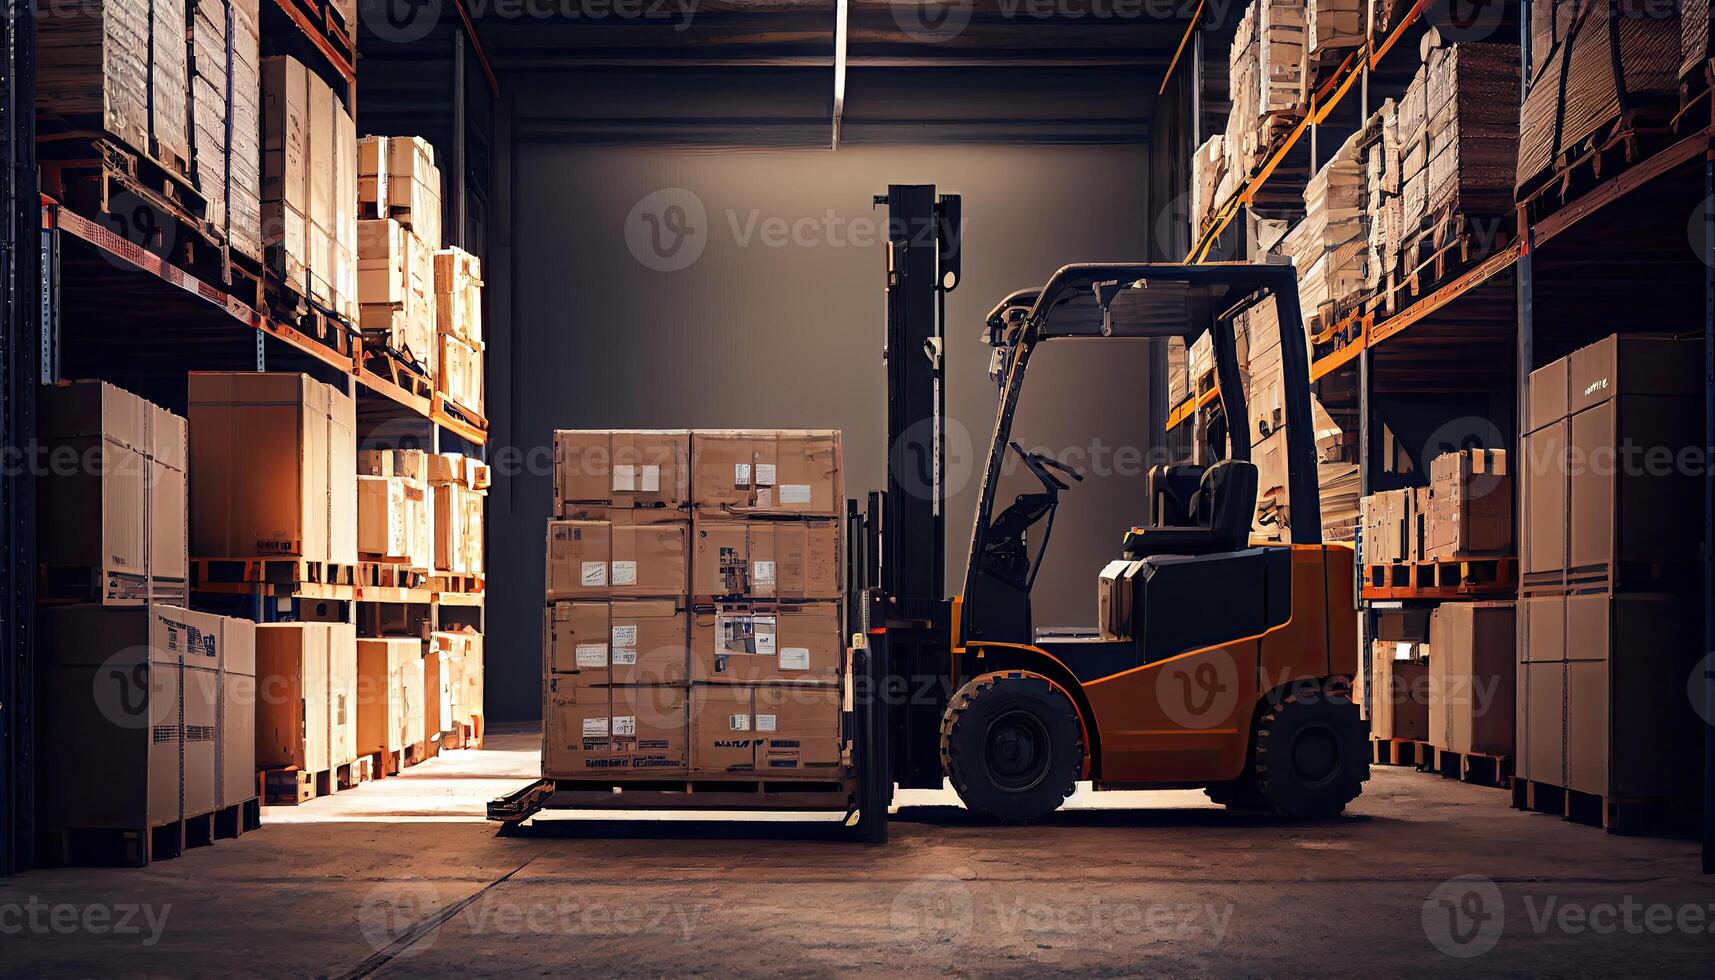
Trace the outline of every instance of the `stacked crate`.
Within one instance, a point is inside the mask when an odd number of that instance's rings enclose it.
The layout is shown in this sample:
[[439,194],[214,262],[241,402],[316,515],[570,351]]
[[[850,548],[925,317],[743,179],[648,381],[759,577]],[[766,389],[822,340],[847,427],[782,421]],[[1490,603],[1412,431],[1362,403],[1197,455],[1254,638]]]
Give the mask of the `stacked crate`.
[[441,248],[439,187],[440,179],[429,143],[418,137],[367,136],[359,141],[358,192],[360,215],[358,245],[360,328],[371,341],[403,354],[431,379],[437,377],[437,340],[435,294],[435,252]]
[[[350,395],[298,373],[192,372],[189,377],[191,553],[201,559],[297,558],[307,565],[343,567],[347,576],[357,560],[357,503],[355,409]],[[334,569],[318,570],[324,582],[336,582]]]
[[139,863],[176,853],[186,831],[182,825],[255,800],[252,729],[248,723],[254,641],[249,622],[183,609],[187,596],[187,421],[110,384],[88,381],[42,388],[37,436],[48,464],[40,479],[38,525],[42,598],[54,603],[40,610],[39,763],[47,771],[81,774],[78,779],[44,783],[37,818],[58,859]]
[[148,152],[149,99],[150,8],[136,0],[98,0],[94,2],[65,5],[38,20],[36,106],[46,122],[76,128],[101,130],[138,154]]
[[435,320],[437,336],[437,390],[458,407],[480,415],[483,410],[482,282],[480,264],[477,257],[455,246],[435,252],[434,259]]
[[362,560],[398,564],[427,576],[435,568],[434,489],[429,482],[427,453],[414,450],[367,450],[359,453],[357,484],[358,554]]
[[1516,803],[1550,809],[1543,796],[1566,792],[1603,801],[1608,817],[1635,805],[1665,815],[1695,811],[1702,742],[1684,687],[1698,658],[1697,535],[1684,527],[1683,516],[1699,512],[1701,480],[1683,461],[1687,450],[1702,445],[1700,341],[1623,334],[1607,338],[1531,373],[1524,450],[1519,631]]
[[433,506],[430,518],[434,542],[433,554],[434,568],[438,575],[462,579],[473,585],[479,583],[485,572],[484,533],[484,509],[490,478],[489,467],[474,457],[448,453],[421,455],[424,468],[422,477],[428,484]]
[[1306,83],[1306,7],[1296,0],[1255,0],[1241,17],[1230,53],[1229,78],[1232,107],[1226,135],[1227,169],[1238,176],[1248,175],[1255,169],[1272,140],[1292,127],[1304,102],[1303,89]]
[[357,319],[357,143],[354,124],[340,97],[321,77],[290,56],[263,58],[263,238],[275,273],[298,295],[347,320]]
[[839,510],[843,492],[839,433],[818,431],[577,431],[556,432],[556,519],[550,520],[544,645],[547,682],[545,776],[566,779],[613,773],[722,777],[835,776],[841,772],[841,713],[844,671]]
[[[1308,0],[1306,7],[1307,26],[1306,43],[1310,63],[1315,64],[1340,56],[1345,52],[1362,44],[1365,37],[1365,0]],[[1309,92],[1301,93],[1307,102]]]
[[359,678],[356,629],[351,623],[331,622],[263,623],[255,626],[257,680],[255,761],[258,768],[267,771],[269,797],[285,796],[293,800],[333,793],[339,786],[337,771],[359,758]]
[[1359,152],[1364,164],[1362,193],[1365,246],[1363,262],[1363,286],[1372,291],[1383,285],[1385,270],[1390,269],[1403,233],[1402,183],[1397,104],[1389,98],[1370,117],[1361,131]]

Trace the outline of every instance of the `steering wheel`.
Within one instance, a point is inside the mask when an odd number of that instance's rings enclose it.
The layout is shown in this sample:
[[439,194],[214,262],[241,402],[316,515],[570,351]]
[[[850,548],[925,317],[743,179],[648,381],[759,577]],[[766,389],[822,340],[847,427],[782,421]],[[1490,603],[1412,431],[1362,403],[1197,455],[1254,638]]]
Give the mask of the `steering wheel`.
[[1083,482],[1085,475],[1075,468],[1044,454],[1025,450],[1015,439],[1009,443],[1010,448],[1016,453],[1027,467],[1044,485],[1060,490],[1067,490],[1070,486],[1049,472],[1049,468],[1060,472],[1077,482]]

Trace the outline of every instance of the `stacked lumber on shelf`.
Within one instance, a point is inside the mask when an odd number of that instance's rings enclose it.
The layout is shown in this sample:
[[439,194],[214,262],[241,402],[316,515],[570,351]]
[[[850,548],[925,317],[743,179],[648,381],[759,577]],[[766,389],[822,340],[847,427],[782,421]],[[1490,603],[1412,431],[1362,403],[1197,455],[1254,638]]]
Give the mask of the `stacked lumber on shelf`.
[[1679,87],[1682,37],[1678,16],[1636,16],[1607,3],[1579,5],[1564,37],[1554,44],[1532,81],[1520,113],[1515,187],[1522,195],[1585,152],[1631,130],[1638,112],[1676,101]]
[[1310,63],[1316,63],[1335,54],[1358,46],[1364,41],[1365,0],[1307,0],[1307,31],[1306,42]]
[[1225,141],[1228,171],[1237,179],[1251,173],[1260,162],[1271,140],[1292,126],[1302,105],[1306,71],[1306,10],[1302,3],[1285,0],[1257,0],[1246,9],[1236,32],[1229,58],[1231,111]]
[[149,153],[163,166],[182,176],[191,174],[190,133],[190,84],[186,38],[186,0],[149,0],[150,63],[149,68]]
[[94,2],[66,5],[53,16],[38,19],[36,106],[39,112],[56,124],[82,128],[92,123],[137,153],[148,151],[149,74],[148,70],[149,12],[147,5],[121,0],[98,0]]
[[191,147],[197,188],[207,203],[206,220],[239,254],[261,261],[260,192],[260,68],[256,0],[194,0],[190,14],[191,64]]
[[1389,98],[1369,117],[1360,133],[1360,154],[1364,162],[1363,179],[1363,220],[1366,237],[1363,265],[1365,289],[1374,289],[1382,285],[1384,271],[1391,267],[1402,235],[1401,164],[1398,128],[1397,104]]
[[1298,269],[1300,306],[1309,332],[1325,326],[1336,305],[1351,299],[1363,286],[1363,259],[1367,243],[1363,223],[1363,169],[1359,154],[1362,132],[1351,136],[1307,184],[1303,196],[1306,215],[1283,240],[1282,249]]
[[1230,181],[1224,135],[1216,134],[1204,142],[1193,158],[1190,211],[1193,239],[1212,222],[1217,208],[1226,197]]
[[1428,62],[1427,211],[1432,214],[1449,208],[1464,215],[1498,215],[1507,212],[1514,203],[1507,174],[1517,155],[1519,70],[1516,46],[1466,43],[1433,49]]

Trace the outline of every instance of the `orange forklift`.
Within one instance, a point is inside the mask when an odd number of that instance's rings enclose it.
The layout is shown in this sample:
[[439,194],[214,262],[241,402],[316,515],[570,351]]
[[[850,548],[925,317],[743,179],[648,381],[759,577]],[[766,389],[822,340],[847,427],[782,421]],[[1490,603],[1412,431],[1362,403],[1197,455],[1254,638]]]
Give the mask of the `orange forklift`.
[[[1049,815],[1085,779],[1098,790],[1202,788],[1220,804],[1304,819],[1334,816],[1359,794],[1368,774],[1365,728],[1350,694],[1359,659],[1351,547],[1322,543],[1305,342],[1293,267],[1255,264],[1083,264],[1061,267],[1043,286],[1006,296],[988,316],[984,335],[1000,395],[970,542],[962,595],[943,599],[944,537],[942,332],[946,296],[959,281],[959,199],[926,185],[893,185],[882,199],[889,211],[888,300],[889,473],[886,494],[872,494],[864,514],[850,503],[854,621],[861,633],[854,662],[857,702],[882,706],[857,715],[858,797],[854,821],[868,840],[882,840],[892,788],[941,788],[948,779],[970,809],[994,819],[1023,822]],[[1060,502],[1084,474],[1011,440],[1014,415],[1032,354],[1045,341],[1211,337],[1220,401],[1226,419],[1247,418],[1232,320],[1259,303],[1273,303],[1280,330],[1292,544],[1251,544],[1259,477],[1245,425],[1229,424],[1215,463],[1158,465],[1148,471],[1142,523],[1125,530],[1115,560],[1089,570],[1104,611],[1103,629],[1045,629],[1033,621],[1031,598]],[[1009,452],[1040,485],[997,510],[997,484]]]

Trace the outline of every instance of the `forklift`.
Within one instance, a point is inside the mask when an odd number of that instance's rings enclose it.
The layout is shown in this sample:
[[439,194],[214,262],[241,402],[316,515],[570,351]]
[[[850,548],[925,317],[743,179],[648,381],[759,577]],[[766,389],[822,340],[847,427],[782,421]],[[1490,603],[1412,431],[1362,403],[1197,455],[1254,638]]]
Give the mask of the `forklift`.
[[[1222,805],[1304,819],[1334,817],[1359,794],[1368,776],[1367,734],[1350,694],[1359,659],[1351,547],[1322,544],[1305,345],[1294,269],[1288,265],[1122,263],[1065,265],[1042,286],[1007,295],[988,315],[982,332],[1000,395],[959,596],[945,596],[944,322],[946,297],[961,279],[960,199],[927,185],[892,185],[874,202],[889,209],[886,267],[888,464],[886,490],[846,504],[846,578],[851,660],[845,740],[851,752],[844,825],[869,844],[885,842],[894,789],[940,789],[949,781],[969,809],[989,819],[1022,823],[1052,814],[1084,779],[1098,790],[1200,788]],[[1030,602],[1061,500],[1085,474],[1011,439],[1014,416],[1032,353],[1043,342],[1135,340],[1211,333],[1220,403],[1227,420],[1247,418],[1232,318],[1257,303],[1273,303],[1280,327],[1292,544],[1251,544],[1259,474],[1244,425],[1227,424],[1223,455],[1207,466],[1187,462],[1150,468],[1138,525],[1120,530],[1119,555],[1089,576],[1108,614],[1101,630],[1037,627]],[[488,815],[510,834],[541,809],[576,808],[546,779],[490,803]],[[1009,452],[1040,485],[996,511],[999,480]]]
[[[880,707],[861,718],[858,823],[866,840],[882,840],[893,787],[940,789],[948,779],[968,808],[995,821],[1031,821],[1050,814],[1086,779],[1098,790],[1201,788],[1218,804],[1303,819],[1332,817],[1358,796],[1368,776],[1366,730],[1350,694],[1359,659],[1351,547],[1322,541],[1306,350],[1294,269],[1290,265],[1117,263],[1065,265],[1039,287],[1014,292],[993,308],[982,331],[1000,394],[969,545],[962,595],[944,598],[944,298],[960,281],[959,199],[927,185],[892,185],[876,203],[888,207],[887,338],[889,468],[886,494],[872,495],[863,514],[850,502],[856,675]],[[1031,356],[1044,341],[1211,337],[1221,407],[1227,420],[1247,419],[1233,317],[1258,303],[1273,303],[1280,330],[1291,544],[1251,543],[1259,476],[1245,424],[1229,422],[1216,462],[1157,465],[1148,470],[1140,524],[1120,531],[1120,549],[1100,578],[1106,629],[1047,629],[1034,623],[1031,600],[1059,505],[1085,474],[1011,439],[1014,416]],[[997,484],[1009,452],[1040,485],[997,510]]]

